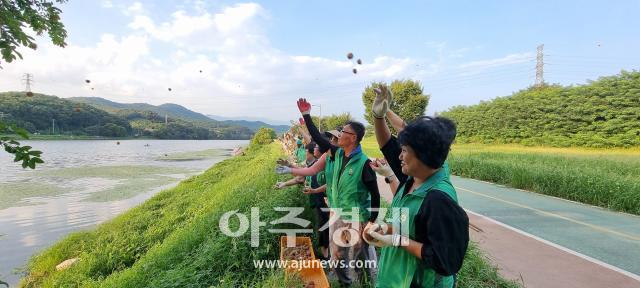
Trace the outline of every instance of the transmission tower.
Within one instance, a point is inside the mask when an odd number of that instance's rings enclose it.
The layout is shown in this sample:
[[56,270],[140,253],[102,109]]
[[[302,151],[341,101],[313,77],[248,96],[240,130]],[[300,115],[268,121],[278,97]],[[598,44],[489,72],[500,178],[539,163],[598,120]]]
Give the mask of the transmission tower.
[[536,74],[535,87],[541,88],[544,84],[544,69],[543,52],[544,44],[540,44],[542,45],[537,46],[536,68]]
[[23,74],[22,82],[25,84],[25,90],[26,92],[30,92],[31,90],[31,86],[33,82],[33,75],[28,73],[27,73]]

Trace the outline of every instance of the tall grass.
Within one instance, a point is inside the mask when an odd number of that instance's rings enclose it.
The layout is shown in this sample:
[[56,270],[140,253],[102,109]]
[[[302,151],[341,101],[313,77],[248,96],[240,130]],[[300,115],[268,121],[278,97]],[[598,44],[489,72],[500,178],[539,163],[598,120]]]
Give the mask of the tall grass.
[[602,207],[634,214],[640,214],[640,151],[636,149],[615,149],[609,150],[599,149],[526,147],[513,145],[503,145],[497,146],[473,144],[455,144],[449,157],[450,168],[453,174],[502,184]]
[[[260,207],[260,221],[268,223],[283,216],[283,212],[275,212],[272,207],[283,206],[303,206],[309,201],[295,188],[277,192],[271,188],[277,177],[273,171],[274,162],[282,153],[277,144],[251,149],[243,156],[225,160],[202,174],[184,181],[175,188],[161,192],[143,204],[99,226],[95,230],[71,234],[33,258],[28,265],[28,274],[20,284],[25,287],[266,287],[280,287],[297,281],[285,278],[282,272],[267,269],[258,270],[253,267],[253,260],[265,259],[278,259],[279,246],[278,239],[279,235],[268,232],[268,228],[284,228],[288,226],[265,226],[260,229],[260,247],[250,248],[250,233],[235,239],[222,234],[218,227],[218,221],[224,212],[236,210],[249,216],[251,207]],[[466,283],[504,283],[496,274],[471,272],[465,274]],[[465,263],[474,272],[480,266],[482,271],[494,270],[473,250]],[[66,259],[79,257],[80,261],[69,269],[55,272],[55,265]],[[236,228],[237,222],[231,221],[232,226]]]
[[[448,159],[452,174],[460,176],[493,182],[544,194],[624,212],[640,215],[640,147],[627,149],[617,148],[609,149],[575,148],[531,147],[517,145],[454,144]],[[363,150],[371,157],[382,157],[374,137],[367,137],[362,142]]]

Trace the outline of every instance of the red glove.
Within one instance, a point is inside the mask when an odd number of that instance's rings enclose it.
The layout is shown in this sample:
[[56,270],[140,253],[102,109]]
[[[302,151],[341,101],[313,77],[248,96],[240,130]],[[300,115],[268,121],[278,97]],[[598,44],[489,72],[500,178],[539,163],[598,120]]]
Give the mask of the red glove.
[[305,99],[304,98],[300,98],[297,102],[297,104],[298,108],[302,115],[309,115],[310,113],[311,108],[311,104]]
[[299,118],[299,121],[300,125],[305,125],[305,122],[303,118]]

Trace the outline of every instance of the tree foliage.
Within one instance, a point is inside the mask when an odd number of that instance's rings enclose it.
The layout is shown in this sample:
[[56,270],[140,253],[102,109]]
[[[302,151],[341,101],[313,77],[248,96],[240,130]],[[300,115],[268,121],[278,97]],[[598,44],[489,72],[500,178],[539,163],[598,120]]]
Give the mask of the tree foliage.
[[277,137],[274,129],[263,127],[258,130],[251,140],[250,143],[251,146],[262,145],[270,144],[273,140]]
[[[23,146],[12,136],[2,136],[0,139],[0,146],[2,146],[6,152],[15,155],[14,162],[22,161],[22,168],[28,168],[35,169],[36,165],[44,162],[41,158],[42,151],[32,150],[32,146]],[[24,129],[14,125],[10,125],[0,122],[0,134],[16,134],[25,139],[28,139],[28,132]]]
[[[145,137],[160,139],[196,139],[200,140],[215,139],[250,139],[254,133],[251,129],[244,127],[223,125],[213,120],[209,121],[190,121],[179,118],[168,118],[166,124],[164,116],[152,111],[125,109],[114,111],[114,115],[92,105],[35,93],[30,97],[22,92],[0,93],[0,112],[3,116],[5,123],[14,124],[32,133],[81,136],[126,137],[130,136]],[[53,119],[55,120],[55,131],[53,131]]]
[[53,1],[39,0],[5,0],[0,2],[0,51],[3,60],[9,63],[18,58],[22,59],[22,55],[16,50],[22,46],[32,49],[37,49],[37,45],[34,38],[24,30],[29,29],[35,32],[39,36],[46,32],[54,45],[62,47],[66,46],[65,40],[67,36],[65,28],[60,19],[61,10],[55,6],[55,3],[63,4],[67,0],[57,0]]
[[35,93],[30,97],[21,92],[0,93],[0,110],[3,114],[5,123],[19,126],[32,133],[47,134],[82,135],[117,137],[128,136],[132,130],[128,122],[124,119],[93,107],[89,105],[76,103],[65,99]]
[[352,116],[347,112],[339,114],[333,114],[320,118],[316,116],[312,116],[312,118],[317,127],[323,131],[333,130],[343,126],[347,122],[353,120]]
[[[423,89],[421,85],[418,81],[408,80],[395,80],[389,85],[390,89],[393,94],[393,102],[389,108],[407,122],[410,122],[423,115],[430,99],[430,95],[423,94]],[[371,106],[375,97],[374,88],[380,85],[386,85],[386,83],[379,82],[375,82],[366,87],[362,95],[362,100],[365,107],[365,119],[373,126],[373,118],[371,115]]]
[[602,77],[585,85],[571,86],[550,85],[539,89],[531,88],[517,92],[507,97],[502,97],[489,101],[482,102],[478,105],[454,107],[441,115],[456,120],[458,133],[457,142],[518,143],[528,145],[603,147],[627,147],[640,145],[640,71],[627,72],[623,70],[620,74],[608,77]]

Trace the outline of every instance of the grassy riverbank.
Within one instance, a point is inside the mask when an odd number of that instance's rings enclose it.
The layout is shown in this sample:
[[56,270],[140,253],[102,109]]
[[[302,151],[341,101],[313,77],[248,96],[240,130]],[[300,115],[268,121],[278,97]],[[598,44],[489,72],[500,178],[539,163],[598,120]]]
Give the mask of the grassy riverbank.
[[[517,145],[454,144],[449,159],[450,167],[453,174],[460,176],[488,181],[501,184],[619,211],[640,215],[640,154],[640,148],[618,149],[557,148],[545,147],[529,147]],[[366,138],[363,142],[364,149],[372,157],[382,157],[374,138]]]
[[[219,163],[202,174],[185,180],[176,187],[159,193],[141,205],[99,226],[94,230],[72,234],[32,258],[28,265],[28,274],[21,282],[22,287],[206,287],[210,286],[229,287],[280,287],[284,285],[283,273],[268,269],[259,270],[254,268],[253,260],[279,258],[278,234],[268,232],[267,229],[298,228],[298,226],[272,225],[267,223],[285,216],[285,212],[274,211],[273,207],[286,207],[303,206],[309,201],[296,188],[274,191],[271,186],[279,179],[273,171],[275,160],[283,154],[277,144],[249,148],[245,156],[234,157]],[[471,249],[466,259],[464,267],[460,274],[460,287],[508,287],[513,285],[499,278],[495,271],[476,250]],[[219,220],[225,212],[236,210],[251,219],[251,207],[260,208],[260,221],[268,224],[259,229],[260,246],[254,249],[250,245],[250,232],[234,239],[225,235],[219,230]],[[55,271],[55,266],[66,259],[80,257],[79,263],[64,271]],[[235,231],[238,225],[237,217],[232,217],[230,230]]]

